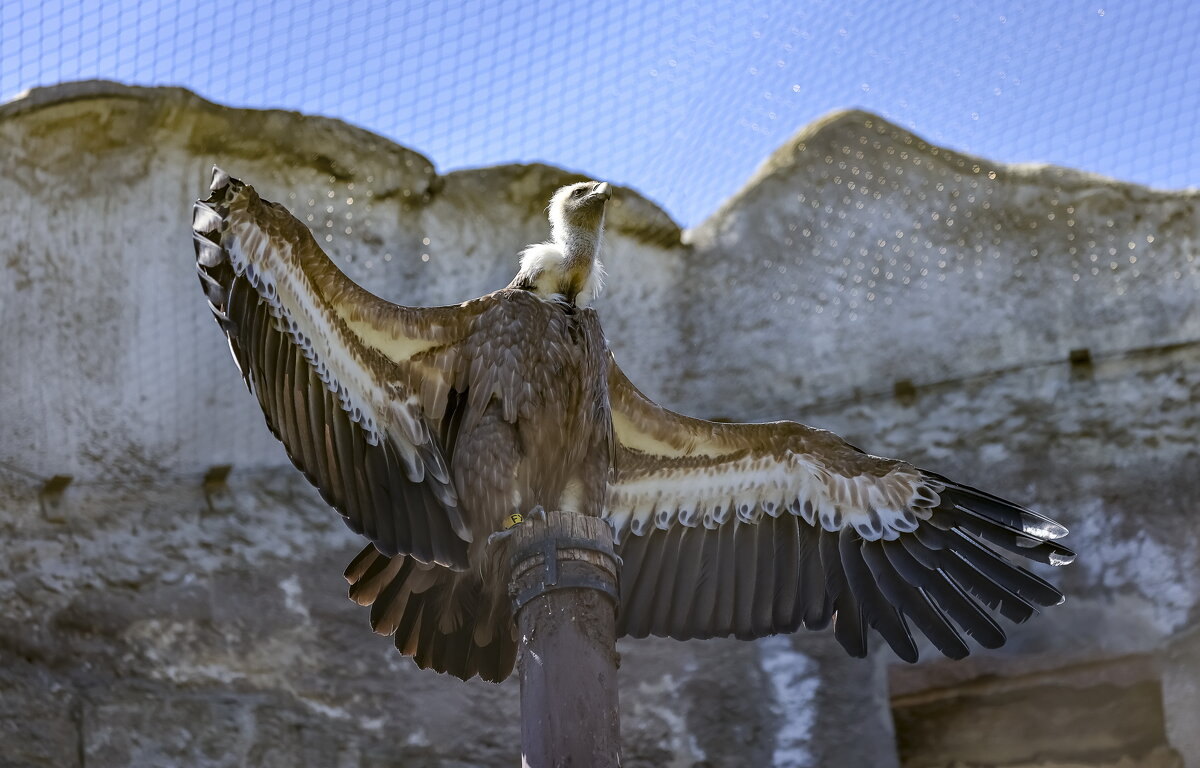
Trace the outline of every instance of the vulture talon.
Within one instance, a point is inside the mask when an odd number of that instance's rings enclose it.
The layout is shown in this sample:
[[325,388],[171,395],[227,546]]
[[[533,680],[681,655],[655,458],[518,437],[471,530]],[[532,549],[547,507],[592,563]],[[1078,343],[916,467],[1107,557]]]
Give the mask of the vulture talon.
[[506,540],[513,536],[516,530],[516,525],[511,527],[491,533],[488,537],[487,542],[487,546],[489,549]]
[[524,517],[525,521],[532,519],[537,520],[543,523],[547,523],[547,513],[543,506],[539,504],[532,508]]

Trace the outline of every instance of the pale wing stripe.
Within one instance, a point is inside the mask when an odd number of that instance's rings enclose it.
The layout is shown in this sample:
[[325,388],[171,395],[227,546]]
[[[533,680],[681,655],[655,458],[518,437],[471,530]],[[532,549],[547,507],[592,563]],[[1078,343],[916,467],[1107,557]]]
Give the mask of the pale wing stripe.
[[787,453],[783,458],[748,456],[700,467],[678,466],[666,461],[657,471],[645,474],[619,472],[609,492],[608,513],[619,541],[627,531],[640,536],[654,526],[665,531],[677,522],[687,526],[702,524],[709,529],[725,524],[732,514],[744,522],[757,522],[760,515],[778,516],[786,511],[832,532],[850,525],[864,538],[894,540],[902,533],[914,531],[920,519],[928,518],[927,509],[916,505],[923,480],[915,473],[896,472],[879,478],[863,475],[851,478],[835,474],[797,454]]

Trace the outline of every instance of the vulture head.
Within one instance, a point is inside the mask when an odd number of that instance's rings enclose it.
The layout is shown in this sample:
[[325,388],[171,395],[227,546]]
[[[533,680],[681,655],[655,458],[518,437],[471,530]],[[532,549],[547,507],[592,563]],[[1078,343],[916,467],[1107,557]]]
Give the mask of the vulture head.
[[549,208],[549,216],[556,242],[560,236],[569,236],[573,231],[594,232],[598,235],[602,228],[606,204],[612,195],[610,185],[606,182],[587,181],[574,184],[559,189],[552,198]]
[[583,306],[598,295],[602,287],[604,269],[599,259],[601,247],[606,204],[612,196],[611,186],[606,182],[587,181],[560,188],[553,196],[548,210],[552,237],[551,241],[528,246],[521,253],[520,270],[509,287],[531,291],[543,298]]

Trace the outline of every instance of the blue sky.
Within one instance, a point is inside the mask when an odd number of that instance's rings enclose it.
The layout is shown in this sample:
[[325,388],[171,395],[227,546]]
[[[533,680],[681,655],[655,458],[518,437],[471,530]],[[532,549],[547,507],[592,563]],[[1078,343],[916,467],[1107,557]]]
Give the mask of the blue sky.
[[183,85],[218,103],[287,108],[346,119],[425,153],[442,171],[507,162],[544,161],[637,188],[686,225],[696,224],[741,186],[763,159],[805,124],[832,109],[855,106],[874,111],[939,143],[1001,161],[1049,161],[1162,188],[1200,187],[1200,3],[1189,0],[986,2],[837,1],[697,2],[693,0],[415,3],[302,3],[236,1],[139,3],[0,0],[0,98],[7,100],[31,86],[98,77],[139,84]]

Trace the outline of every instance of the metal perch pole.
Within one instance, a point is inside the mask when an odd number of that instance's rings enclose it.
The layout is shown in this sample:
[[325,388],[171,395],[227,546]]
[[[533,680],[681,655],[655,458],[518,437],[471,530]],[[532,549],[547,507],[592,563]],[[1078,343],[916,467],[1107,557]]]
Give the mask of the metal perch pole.
[[620,765],[617,655],[615,651],[618,560],[614,554],[611,528],[602,519],[577,513],[550,512],[545,521],[531,518],[516,528],[511,551],[512,576],[510,584],[520,639],[519,667],[521,695],[523,765],[533,768],[587,767],[608,768]]

